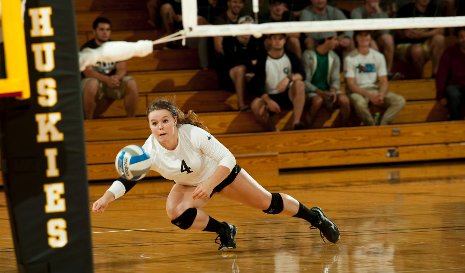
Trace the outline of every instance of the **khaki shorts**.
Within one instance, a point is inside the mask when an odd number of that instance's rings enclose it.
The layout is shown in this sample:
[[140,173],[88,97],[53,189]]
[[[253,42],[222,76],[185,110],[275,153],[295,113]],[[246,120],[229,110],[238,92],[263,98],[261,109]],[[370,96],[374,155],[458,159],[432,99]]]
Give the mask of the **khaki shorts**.
[[111,88],[107,87],[104,83],[94,78],[85,78],[81,80],[81,91],[83,91],[88,81],[95,80],[99,82],[99,86],[96,97],[96,100],[100,100],[104,98],[105,97],[117,100],[120,99],[124,98],[126,91],[128,83],[128,81],[133,80],[134,80],[133,77],[129,76],[124,76],[119,87],[117,88]]
[[[399,59],[407,62],[408,60],[408,55],[410,47],[416,44],[408,43],[404,43],[402,44],[398,44],[396,47],[395,52],[395,56]],[[429,39],[422,43],[423,44],[418,44],[419,45],[422,47],[424,52],[425,52],[426,56],[429,56],[430,52],[430,44],[431,40]]]

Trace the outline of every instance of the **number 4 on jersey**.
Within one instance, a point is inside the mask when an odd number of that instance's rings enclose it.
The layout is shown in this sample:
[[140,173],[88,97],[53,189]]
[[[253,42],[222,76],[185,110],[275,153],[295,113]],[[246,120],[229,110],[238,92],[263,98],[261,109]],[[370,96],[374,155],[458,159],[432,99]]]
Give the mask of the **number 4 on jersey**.
[[188,166],[184,160],[182,160],[181,165],[181,172],[187,172],[188,174],[192,172],[193,172],[189,166]]

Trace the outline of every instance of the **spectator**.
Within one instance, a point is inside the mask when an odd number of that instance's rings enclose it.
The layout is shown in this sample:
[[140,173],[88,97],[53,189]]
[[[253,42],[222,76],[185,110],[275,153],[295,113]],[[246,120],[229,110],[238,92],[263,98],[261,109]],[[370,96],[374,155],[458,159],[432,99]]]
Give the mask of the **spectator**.
[[[343,20],[347,18],[342,11],[334,7],[327,4],[327,0],[310,0],[311,4],[302,10],[299,20],[302,21],[316,21],[339,20]],[[351,31],[346,31],[341,34],[337,37],[339,44],[340,53],[344,56],[353,49],[353,44],[352,40],[353,32]],[[305,44],[307,49],[313,49],[315,44],[315,40],[321,39],[321,33],[306,33]]]
[[455,14],[453,15],[458,16],[465,16],[465,1],[457,1],[456,4]]
[[309,127],[313,123],[318,112],[323,104],[331,113],[336,107],[340,106],[343,120],[343,125],[347,126],[350,114],[350,105],[348,97],[340,91],[340,60],[337,54],[333,51],[338,44],[336,32],[327,32],[322,34],[322,39],[316,41],[317,45],[315,50],[307,50],[304,52],[303,59],[304,68],[306,73],[305,86],[306,91],[311,102],[309,117]]
[[148,22],[148,24],[154,28],[157,28],[158,25],[157,20],[157,12],[159,8],[160,0],[148,0],[146,4],[149,18],[147,22]]
[[448,107],[450,120],[458,120],[463,119],[463,109],[465,102],[465,28],[458,28],[458,39],[456,44],[445,51],[441,58],[436,79],[436,84],[437,98],[441,104]]
[[[243,10],[244,6],[244,0],[228,0],[227,3],[227,10],[219,16],[218,15],[215,19],[214,25],[232,24],[237,24],[239,18],[242,10]],[[222,44],[223,37],[221,36],[217,36],[215,37],[214,38],[214,44],[215,52],[218,54],[224,54]]]
[[206,23],[207,24],[213,24],[215,20],[216,17],[221,15],[227,8],[226,0],[197,0],[198,15],[204,19]]
[[[384,57],[385,57],[388,71],[388,75],[390,79],[393,77],[392,70],[393,61],[394,57],[394,39],[392,35],[389,30],[379,30],[372,33],[374,35],[371,47],[383,53]],[[387,13],[381,9],[380,4],[380,0],[365,0],[365,4],[353,9],[351,13],[351,19],[369,19],[384,18],[388,18]]]
[[388,91],[388,84],[386,63],[383,55],[377,51],[370,48],[372,38],[370,31],[357,31],[355,37],[356,49],[345,58],[344,69],[345,67],[345,76],[348,88],[351,92],[350,97],[351,102],[358,116],[365,125],[376,125],[375,120],[371,114],[369,108],[369,103],[379,107],[386,108],[384,115],[380,119],[379,124],[383,125],[388,124],[395,118],[405,105],[405,100],[403,97]]
[[[400,59],[413,64],[416,71],[416,77],[422,77],[423,73],[423,68],[427,61],[431,58],[433,66],[432,72],[433,76],[436,74],[439,60],[445,48],[444,28],[434,28],[432,29],[404,29],[396,31],[396,56]],[[401,7],[397,13],[397,17],[401,18],[416,17],[430,17],[441,16],[440,9],[429,0],[416,0],[415,3],[409,3]]]
[[[198,25],[206,25],[213,24],[217,16],[219,16],[225,12],[227,8],[227,4],[226,0],[197,0],[198,18]],[[189,46],[198,47],[199,53],[199,59],[201,68],[207,69],[210,63],[214,62],[215,54],[215,50],[209,50],[214,48],[214,38],[210,37],[200,37],[202,38],[188,39],[187,41]],[[197,45],[192,45],[192,40],[197,40]]]
[[293,129],[304,129],[301,118],[305,102],[305,89],[303,81],[305,77],[304,70],[301,62],[293,53],[285,52],[286,34],[272,34],[268,36],[270,46],[266,53],[261,55],[258,60],[255,79],[258,90],[263,92],[261,96],[254,99],[251,105],[252,110],[258,120],[271,130],[276,130],[275,126],[271,120],[270,113],[279,113],[284,109],[292,109],[294,114],[293,119]]
[[[183,28],[182,21],[182,13],[181,0],[161,0],[159,6],[159,7],[149,1],[148,8],[158,8],[158,14],[160,15],[161,23],[163,30],[163,36],[170,35]],[[197,48],[200,66],[203,69],[208,69],[209,64],[208,57],[207,37],[200,37],[202,38],[187,39],[187,46],[191,48]],[[164,49],[176,49],[181,47],[179,41],[168,42]],[[202,25],[209,24],[203,16],[198,16],[197,24]],[[160,0],[151,0],[156,2],[160,1]],[[149,11],[149,14],[154,13]]]
[[[218,71],[218,76],[221,86],[229,90],[235,90],[238,100],[238,108],[241,112],[249,109],[249,107],[246,103],[247,98],[250,94],[246,93],[247,82],[254,76],[255,66],[260,47],[260,41],[249,35],[240,35],[234,37],[228,36],[223,39],[223,47],[224,55],[222,55],[222,60],[218,62],[220,65]],[[254,19],[249,16],[239,17],[238,24],[250,23],[254,23]]]
[[[88,66],[83,72],[84,77],[81,82],[81,86],[83,91],[84,115],[86,119],[92,119],[101,115],[116,99],[124,99],[124,105],[128,117],[134,117],[136,113],[137,105],[138,92],[135,80],[131,76],[127,76],[126,62],[108,63],[100,62],[95,66]],[[103,17],[99,17],[94,20],[93,25],[94,38],[86,42],[81,48],[81,50],[88,48],[97,48],[104,43],[110,40],[111,30],[111,23],[109,19]]]
[[292,14],[294,18],[299,18],[303,9],[304,9],[308,6],[309,0],[288,0],[288,8],[289,10]]
[[[455,16],[456,12],[456,8],[457,4],[456,0],[432,0],[432,1],[440,10],[442,15],[445,16]],[[414,0],[413,1],[411,0],[411,2],[414,2]],[[457,1],[460,2],[464,2],[462,1]]]
[[160,15],[161,23],[165,36],[173,33],[177,30],[182,29],[182,15],[181,0],[161,0],[159,7],[159,10],[158,14]]
[[[463,2],[464,1],[448,0],[433,0],[433,2],[436,6],[440,8],[441,12],[444,16],[455,16],[458,3]],[[381,0],[381,4],[383,9],[386,10],[393,11],[395,16],[397,9],[402,7],[407,4],[416,2],[414,1],[416,0]]]
[[[260,23],[279,22],[283,22],[294,21],[293,17],[291,13],[288,9],[285,0],[270,0],[269,7],[269,11],[262,15],[259,21]],[[302,58],[302,52],[300,42],[300,33],[287,33],[287,39],[286,43],[288,51],[294,53],[297,57]]]

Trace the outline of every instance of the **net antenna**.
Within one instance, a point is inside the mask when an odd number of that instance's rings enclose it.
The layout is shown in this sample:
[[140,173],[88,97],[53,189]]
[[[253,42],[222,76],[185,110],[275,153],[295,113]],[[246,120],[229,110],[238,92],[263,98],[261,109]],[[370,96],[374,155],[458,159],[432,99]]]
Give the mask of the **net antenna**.
[[18,22],[23,22],[22,14],[22,5],[21,1],[4,1],[0,1],[0,6],[1,28],[3,32],[3,36],[5,56],[4,63],[0,65],[6,65],[6,78],[0,79],[0,97],[18,97],[22,99],[28,99],[30,96],[30,92],[28,66],[26,51],[25,38],[23,24]]
[[259,1],[257,0],[252,0],[252,9],[254,16],[255,22],[258,23],[259,21],[259,16],[258,18],[259,12]]

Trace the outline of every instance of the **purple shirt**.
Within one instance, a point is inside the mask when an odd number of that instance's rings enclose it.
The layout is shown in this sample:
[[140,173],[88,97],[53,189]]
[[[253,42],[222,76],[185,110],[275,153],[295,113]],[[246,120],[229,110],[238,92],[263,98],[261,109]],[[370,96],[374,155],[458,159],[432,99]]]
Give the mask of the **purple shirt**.
[[443,99],[446,87],[450,85],[457,85],[465,87],[465,53],[462,52],[457,44],[445,50],[441,58],[438,70],[436,77],[436,96],[437,100]]

